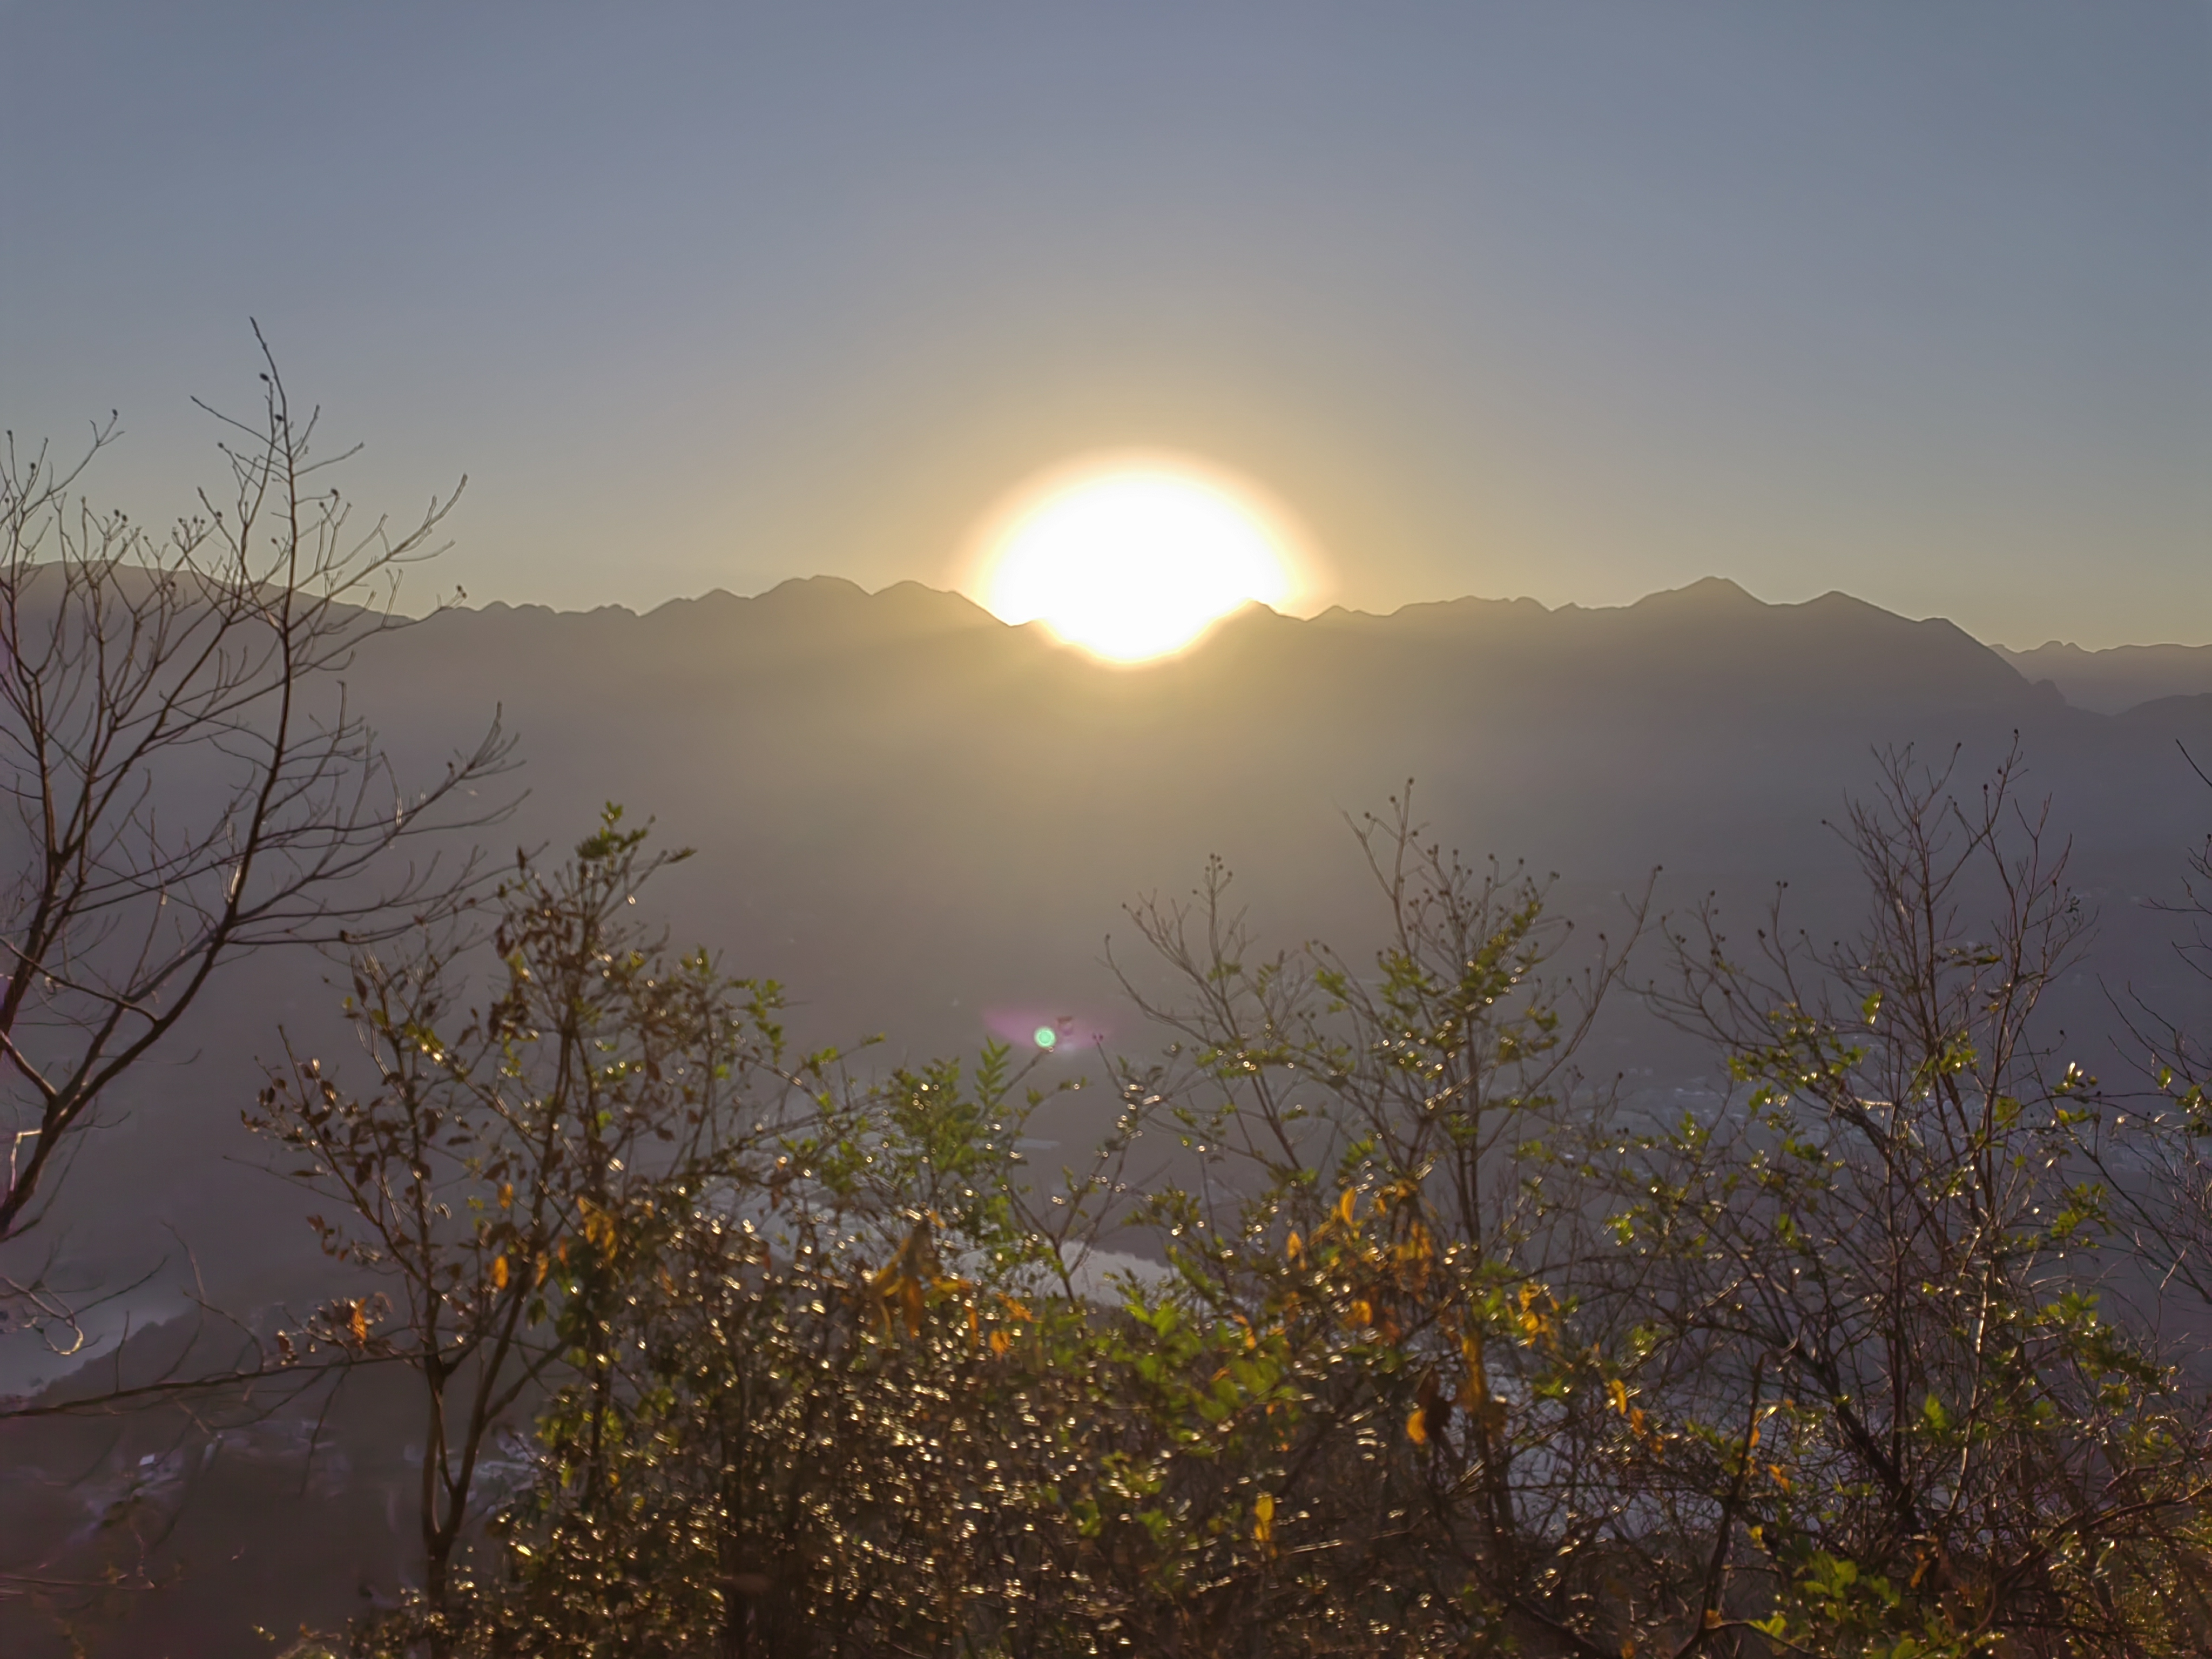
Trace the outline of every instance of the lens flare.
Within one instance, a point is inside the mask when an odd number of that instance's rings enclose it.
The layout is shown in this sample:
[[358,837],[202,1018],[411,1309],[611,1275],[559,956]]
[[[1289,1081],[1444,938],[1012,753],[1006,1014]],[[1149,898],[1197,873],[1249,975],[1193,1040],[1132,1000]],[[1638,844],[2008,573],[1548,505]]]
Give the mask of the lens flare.
[[1250,601],[1280,608],[1299,595],[1292,534],[1279,516],[1250,493],[1188,464],[1132,458],[1068,470],[1024,494],[987,538],[981,583],[987,607],[1009,623],[1042,620],[1060,639],[1110,661],[1133,664],[1188,647],[1215,622]]
[[1039,1049],[1052,1049],[1059,1040],[1057,1031],[1050,1025],[1040,1025],[1033,1034],[1033,1042]]

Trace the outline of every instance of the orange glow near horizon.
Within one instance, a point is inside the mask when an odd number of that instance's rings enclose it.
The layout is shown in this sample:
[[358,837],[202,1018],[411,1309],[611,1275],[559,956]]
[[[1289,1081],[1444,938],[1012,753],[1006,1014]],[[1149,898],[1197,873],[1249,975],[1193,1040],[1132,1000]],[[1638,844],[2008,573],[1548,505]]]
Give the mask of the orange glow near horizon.
[[1304,595],[1299,539],[1285,517],[1250,489],[1193,463],[1163,456],[1105,457],[1059,470],[1021,490],[994,515],[982,534],[975,582],[984,605],[1008,623],[1042,621],[1058,638],[1112,663],[1133,664],[1171,654],[1189,647],[1216,622],[1249,601],[1282,609]]

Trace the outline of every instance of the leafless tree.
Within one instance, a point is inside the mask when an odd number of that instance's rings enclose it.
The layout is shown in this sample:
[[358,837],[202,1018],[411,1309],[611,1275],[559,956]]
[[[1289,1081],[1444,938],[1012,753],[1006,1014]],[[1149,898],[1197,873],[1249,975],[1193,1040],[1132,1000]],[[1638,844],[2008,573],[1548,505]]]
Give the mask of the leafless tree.
[[[297,415],[258,328],[264,404],[255,420],[235,419],[201,404],[219,424],[229,477],[160,533],[94,504],[83,492],[88,469],[119,435],[112,416],[73,462],[8,438],[0,457],[0,788],[13,810],[0,817],[0,1249],[21,1242],[51,1209],[81,1133],[115,1085],[172,1035],[228,963],[262,947],[379,938],[454,902],[473,880],[473,859],[410,853],[428,832],[485,823],[499,814],[477,787],[508,766],[512,744],[497,721],[422,788],[404,787],[340,678],[362,646],[410,621],[395,607],[404,570],[440,552],[439,531],[459,492],[432,499],[417,520],[359,523],[326,473],[350,453],[313,455],[317,414]],[[15,1322],[41,1327],[62,1346],[82,1340],[70,1310],[18,1266],[0,1284]]]

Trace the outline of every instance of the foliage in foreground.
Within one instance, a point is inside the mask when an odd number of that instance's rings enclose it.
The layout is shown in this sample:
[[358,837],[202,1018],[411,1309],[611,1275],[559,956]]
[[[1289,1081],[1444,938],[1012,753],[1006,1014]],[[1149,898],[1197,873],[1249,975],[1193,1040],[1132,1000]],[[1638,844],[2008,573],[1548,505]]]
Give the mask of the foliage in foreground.
[[[1043,1097],[991,1048],[977,1061],[858,1080],[838,1055],[787,1054],[775,990],[663,951],[627,902],[651,866],[613,819],[552,878],[526,871],[503,894],[498,995],[457,1016],[450,951],[364,970],[356,999],[382,1067],[366,1097],[305,1062],[265,1097],[263,1121],[340,1205],[325,1241],[388,1287],[331,1310],[319,1339],[405,1359],[423,1383],[423,1591],[349,1640],[365,1655],[1816,1654],[1873,1656],[2192,1653],[2212,1639],[2202,1382],[2127,1315],[2138,1213],[2181,1214],[2155,1187],[2202,1178],[2189,1116],[2109,1112],[2092,1079],[2047,1048],[2039,1000],[2078,956],[2080,916],[2004,777],[1967,805],[1901,760],[1850,829],[1873,900],[1860,938],[1814,954],[1770,927],[1740,962],[1711,916],[1674,935],[1667,1012],[1711,1038],[1741,1088],[1713,1115],[1653,1122],[1578,1084],[1573,1054],[1626,959],[1615,948],[1563,981],[1541,886],[1446,855],[1402,811],[1363,836],[1385,902],[1385,945],[1360,969],[1318,947],[1263,957],[1214,872],[1191,904],[1138,912],[1159,968],[1140,1000],[1178,1039],[1161,1066],[1123,1071],[1119,1126],[1087,1165],[1042,1178],[1024,1152]],[[483,1491],[476,1474],[512,1410],[535,1409],[518,1490]]]

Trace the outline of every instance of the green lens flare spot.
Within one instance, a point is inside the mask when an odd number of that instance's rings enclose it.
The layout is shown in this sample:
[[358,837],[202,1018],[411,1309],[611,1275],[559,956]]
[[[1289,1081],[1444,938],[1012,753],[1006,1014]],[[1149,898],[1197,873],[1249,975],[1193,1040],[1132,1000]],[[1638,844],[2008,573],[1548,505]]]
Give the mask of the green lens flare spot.
[[1039,1026],[1032,1036],[1036,1047],[1042,1049],[1049,1049],[1054,1047],[1058,1040],[1057,1031],[1052,1026]]

